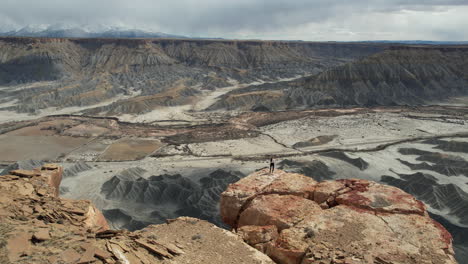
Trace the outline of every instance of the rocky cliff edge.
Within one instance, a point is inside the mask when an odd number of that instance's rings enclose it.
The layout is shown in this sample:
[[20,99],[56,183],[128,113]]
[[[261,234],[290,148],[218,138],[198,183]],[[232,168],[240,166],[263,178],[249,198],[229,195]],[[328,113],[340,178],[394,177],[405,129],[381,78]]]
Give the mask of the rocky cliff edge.
[[425,205],[400,189],[364,180],[352,179],[318,182],[301,174],[286,173],[280,170],[270,175],[267,170],[261,170],[229,186],[221,197],[221,214],[223,221],[233,227],[240,236],[249,244],[270,256],[275,262],[283,264],[377,263],[381,264],[392,263],[456,263],[452,246],[452,238],[445,228],[428,216]]
[[63,199],[58,197],[58,191],[62,175],[62,168],[52,164],[48,164],[39,169],[31,170],[15,170],[8,175],[0,176],[0,263],[61,263],[70,263],[74,264],[95,263],[145,264],[156,263],[253,263],[262,264],[273,263],[270,258],[246,244],[239,237],[228,231],[219,228],[205,221],[187,217],[171,220],[166,224],[151,226],[136,232],[131,232],[120,230],[109,230],[108,224],[101,212],[88,201]]

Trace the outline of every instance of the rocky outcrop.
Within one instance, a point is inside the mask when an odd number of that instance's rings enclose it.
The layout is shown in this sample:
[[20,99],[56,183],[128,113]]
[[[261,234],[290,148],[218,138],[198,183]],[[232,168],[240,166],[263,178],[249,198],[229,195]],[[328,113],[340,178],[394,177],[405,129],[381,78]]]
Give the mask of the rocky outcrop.
[[289,264],[324,263],[456,263],[452,246],[452,237],[445,228],[429,217],[424,204],[400,189],[364,180],[352,179],[318,182],[301,174],[286,173],[280,170],[272,174],[265,170],[261,170],[229,186],[221,198],[221,215],[224,221],[235,229],[246,242],[270,256],[275,262]]
[[102,213],[89,201],[84,201],[70,200],[59,198],[59,189],[62,178],[63,168],[54,164],[45,164],[40,169],[28,170],[20,169],[11,171],[9,175],[1,176],[0,186],[4,200],[2,204],[2,216],[9,216],[15,219],[40,219],[48,223],[57,223],[67,221],[71,224],[80,225],[84,227],[102,231],[107,230],[109,227]]
[[96,263],[114,264],[118,263],[137,264],[160,263],[236,263],[273,264],[270,258],[246,244],[238,236],[202,220],[186,217],[171,220],[164,224],[151,226],[135,232],[120,230],[109,230],[104,216],[88,201],[63,199],[56,196],[62,168],[52,164],[46,164],[41,169],[12,171],[11,175],[0,176],[0,243],[0,263],[45,263],[69,263],[73,264]]
[[[424,202],[433,209],[432,211],[436,213],[443,212],[442,215],[432,215],[446,227],[453,236],[454,240],[453,242],[457,258],[460,263],[465,263],[468,255],[468,249],[465,244],[468,239],[468,230],[465,226],[468,222],[468,195],[463,191],[462,186],[452,183],[447,183],[439,182],[438,178],[428,173],[416,172],[412,174],[398,174],[398,177],[394,176],[382,176],[381,181],[387,184],[400,188],[405,191],[410,192],[416,197]],[[457,219],[452,223],[446,219]]]
[[[54,197],[59,197],[59,189],[62,178],[63,171],[62,167],[60,167],[54,164],[45,164],[39,169],[29,170],[19,169],[10,171],[11,175],[21,177],[32,178],[38,177],[43,180],[45,180],[45,182],[52,190]],[[46,191],[41,191],[44,192]]]

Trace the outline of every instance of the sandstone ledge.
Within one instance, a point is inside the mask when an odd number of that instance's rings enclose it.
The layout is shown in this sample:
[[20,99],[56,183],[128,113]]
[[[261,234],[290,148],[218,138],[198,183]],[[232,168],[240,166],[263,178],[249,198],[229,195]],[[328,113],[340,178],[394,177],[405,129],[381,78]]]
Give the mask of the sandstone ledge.
[[452,238],[448,231],[428,216],[425,205],[400,189],[365,180],[351,179],[323,182],[319,183],[303,175],[289,173],[279,170],[269,175],[267,170],[261,170],[228,187],[221,197],[221,214],[223,221],[232,226],[245,241],[270,256],[275,262],[287,264],[372,263],[456,263],[452,246]]
[[162,225],[154,225],[135,232],[120,230],[110,230],[103,215],[90,201],[71,200],[57,197],[63,169],[53,165],[45,165],[44,167],[30,171],[20,170],[12,171],[10,175],[0,176],[0,263],[58,263],[111,263],[134,264],[167,263],[224,263],[269,264],[273,262],[269,257],[251,247],[233,233],[219,228],[205,221],[187,217],[178,218]]

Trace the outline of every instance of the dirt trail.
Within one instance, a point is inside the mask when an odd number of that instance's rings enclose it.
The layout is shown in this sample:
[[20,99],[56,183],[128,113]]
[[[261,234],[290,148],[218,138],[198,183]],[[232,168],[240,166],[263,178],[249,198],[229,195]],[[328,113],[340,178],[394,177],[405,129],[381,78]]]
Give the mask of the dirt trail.
[[[281,152],[274,152],[258,155],[231,155],[227,154],[217,155],[199,155],[192,153],[183,156],[190,156],[200,158],[196,160],[213,160],[221,158],[233,158],[234,160],[245,161],[254,161],[267,159],[271,156],[274,156],[278,158],[295,157],[306,156],[314,154],[337,151],[352,152],[358,153],[359,152],[371,152],[383,150],[391,146],[406,143],[432,139],[455,138],[463,138],[468,137],[468,133],[450,133],[441,135],[410,137],[399,140],[381,140],[360,142],[342,145],[326,146],[320,146],[316,147],[312,150],[307,151],[294,149],[298,152],[289,153]],[[355,146],[374,145],[378,143],[379,145],[366,148],[359,148],[361,149],[354,148]],[[179,152],[178,154],[167,154],[163,157],[182,156]],[[179,162],[179,160],[175,160],[171,162]],[[184,160],[180,160],[180,162],[184,162]]]
[[[245,156],[239,156],[233,158],[239,160],[246,161],[263,160],[267,158],[272,155],[279,158],[290,157],[306,156],[319,153],[338,151],[351,152],[369,152],[380,151],[385,149],[390,146],[397,145],[410,142],[414,142],[424,140],[435,139],[468,137],[468,132],[466,133],[451,133],[442,135],[428,136],[424,136],[412,137],[399,140],[384,140],[372,141],[360,142],[351,144],[343,145],[340,147],[331,146],[322,147],[318,147],[317,149],[309,151],[304,151],[300,153],[271,153],[267,155]],[[358,149],[349,147],[355,146],[359,146],[372,144],[376,144],[381,142],[382,144],[368,148],[364,148]]]

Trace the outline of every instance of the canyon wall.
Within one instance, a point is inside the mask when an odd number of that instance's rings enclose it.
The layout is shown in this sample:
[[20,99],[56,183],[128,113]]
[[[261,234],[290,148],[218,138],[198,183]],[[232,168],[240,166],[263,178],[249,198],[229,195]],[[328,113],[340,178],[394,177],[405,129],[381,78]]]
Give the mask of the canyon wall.
[[140,113],[151,110],[156,106],[176,105],[186,103],[188,99],[200,91],[229,86],[238,83],[273,80],[317,73],[327,68],[370,55],[383,50],[384,45],[372,44],[290,42],[211,40],[130,39],[52,39],[30,38],[0,38],[0,85],[11,88],[0,90],[2,97],[11,100],[17,99],[19,103],[7,109],[23,112],[34,112],[42,108],[92,105],[111,99],[124,101],[95,109],[88,113],[113,112]]
[[30,38],[0,38],[0,110],[35,113],[41,109],[52,107],[62,108],[75,106],[88,107],[82,112],[92,115],[142,114],[164,106],[188,105],[202,98],[205,92],[240,84],[253,85],[235,90],[223,95],[209,106],[209,110],[228,109],[255,110],[260,111],[333,106],[414,105],[436,102],[452,97],[467,94],[468,46],[431,46],[354,43],[268,41],[202,40],[178,39],[52,39]]
[[395,46],[362,59],[327,69],[319,74],[296,80],[248,87],[230,92],[215,104],[210,109],[241,109],[245,110],[254,109],[260,105],[267,109],[274,110],[319,107],[332,107],[392,105],[416,105],[436,103],[452,97],[468,94],[468,47],[450,47],[428,46],[424,47],[404,46]]
[[438,101],[455,96],[468,95],[468,48],[408,48],[399,47],[391,49],[356,62],[334,68],[313,77],[295,83],[296,87],[289,90],[287,96],[290,100],[290,106],[316,106],[337,105],[341,106],[352,105],[364,106],[385,105],[412,105]]

